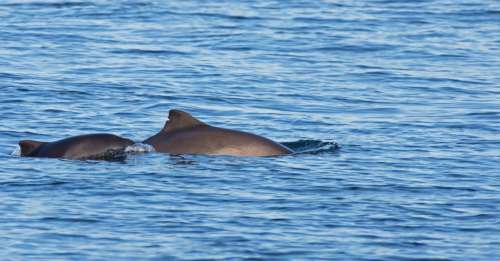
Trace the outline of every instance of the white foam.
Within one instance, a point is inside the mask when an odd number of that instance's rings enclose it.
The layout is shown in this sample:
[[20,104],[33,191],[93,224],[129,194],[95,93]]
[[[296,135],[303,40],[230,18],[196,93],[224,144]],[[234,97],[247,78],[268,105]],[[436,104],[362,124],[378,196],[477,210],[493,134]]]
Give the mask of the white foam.
[[135,143],[131,145],[126,147],[125,150],[126,153],[141,153],[154,152],[155,150],[153,146],[147,144],[141,143]]
[[21,156],[21,150],[20,146],[16,146],[16,148],[9,154],[12,156]]

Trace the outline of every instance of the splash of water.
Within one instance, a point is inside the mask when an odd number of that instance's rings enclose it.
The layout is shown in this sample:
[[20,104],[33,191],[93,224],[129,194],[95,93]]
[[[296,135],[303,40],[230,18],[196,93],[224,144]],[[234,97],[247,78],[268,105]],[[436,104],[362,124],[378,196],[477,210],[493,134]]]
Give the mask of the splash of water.
[[125,149],[125,153],[129,153],[138,154],[142,153],[153,152],[155,151],[154,147],[148,144],[140,143],[135,143],[131,145],[126,147]]
[[21,150],[20,146],[16,146],[16,148],[9,154],[12,156],[21,156]]

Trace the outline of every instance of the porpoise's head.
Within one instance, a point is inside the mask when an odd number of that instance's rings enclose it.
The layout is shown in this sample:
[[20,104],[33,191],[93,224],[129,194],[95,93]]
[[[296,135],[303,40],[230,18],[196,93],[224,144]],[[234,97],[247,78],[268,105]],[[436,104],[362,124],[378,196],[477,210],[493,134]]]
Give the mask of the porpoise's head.
[[46,144],[48,142],[43,142],[31,140],[21,140],[19,143],[19,145],[21,149],[21,156],[35,156],[42,145]]

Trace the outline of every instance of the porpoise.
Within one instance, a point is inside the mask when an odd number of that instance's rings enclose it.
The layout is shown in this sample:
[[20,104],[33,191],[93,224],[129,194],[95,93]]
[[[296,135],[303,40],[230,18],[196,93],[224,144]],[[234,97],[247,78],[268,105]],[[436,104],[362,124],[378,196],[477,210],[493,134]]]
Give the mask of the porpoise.
[[21,148],[21,156],[34,157],[63,158],[70,159],[111,159],[118,154],[123,152],[127,146],[134,144],[134,141],[111,134],[90,134],[71,137],[52,142],[45,142],[30,140],[21,140],[19,144]]
[[211,126],[195,118],[188,113],[180,110],[173,109],[169,111],[168,119],[162,130],[153,136],[142,142],[154,147],[156,151],[172,154],[195,154],[218,155],[243,156],[273,156],[290,154],[294,152],[285,146],[269,139],[258,135],[241,131],[227,129]]

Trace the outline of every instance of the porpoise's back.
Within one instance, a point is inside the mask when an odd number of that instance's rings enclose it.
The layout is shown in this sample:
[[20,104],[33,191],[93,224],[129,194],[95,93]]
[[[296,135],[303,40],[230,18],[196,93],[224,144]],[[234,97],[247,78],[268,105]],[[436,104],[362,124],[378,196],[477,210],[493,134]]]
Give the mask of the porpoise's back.
[[248,156],[270,156],[290,154],[292,151],[286,147],[267,138],[257,135],[245,132],[215,127],[207,125],[202,125],[191,128],[172,132],[165,136],[161,143],[163,151],[174,154],[196,154],[219,155]]
[[[112,153],[114,151],[123,150],[128,146],[135,143],[131,140],[111,134],[90,134],[84,135],[76,136],[56,141],[55,142],[41,143],[40,147],[35,149],[31,154],[25,156],[75,159],[89,159],[98,158],[108,153]],[[23,149],[23,145],[21,145],[21,150]],[[22,144],[23,140],[19,143]]]

